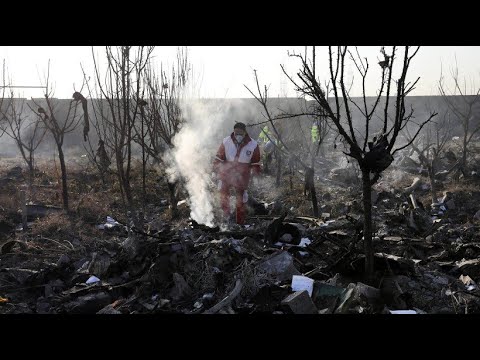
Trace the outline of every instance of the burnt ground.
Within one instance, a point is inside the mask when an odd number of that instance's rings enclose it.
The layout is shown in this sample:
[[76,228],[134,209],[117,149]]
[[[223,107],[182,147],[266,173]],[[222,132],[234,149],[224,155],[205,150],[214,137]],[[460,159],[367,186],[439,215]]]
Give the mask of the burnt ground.
[[[250,193],[248,227],[232,226],[211,228],[191,221],[187,201],[179,205],[179,217],[172,221],[168,194],[163,175],[154,171],[148,172],[146,202],[143,209],[141,194],[136,199],[143,213],[144,224],[141,229],[128,227],[115,177],[111,174],[107,186],[103,186],[100,178],[81,157],[68,162],[69,175],[70,213],[62,212],[58,172],[50,161],[39,161],[34,190],[27,189],[25,170],[17,159],[3,159],[0,166],[0,313],[77,314],[104,313],[111,314],[218,313],[222,314],[289,313],[332,314],[342,313],[387,314],[398,309],[424,313],[468,314],[480,312],[480,293],[475,282],[480,281],[480,213],[480,186],[477,177],[457,180],[448,178],[438,184],[439,198],[448,191],[448,196],[432,209],[427,178],[395,168],[388,169],[374,188],[375,250],[375,273],[373,279],[365,279],[363,275],[361,190],[357,179],[330,171],[333,167],[332,162],[323,162],[315,180],[321,216],[313,218],[311,202],[303,193],[303,179],[299,173],[291,177],[286,172],[279,187],[272,176],[266,174]],[[28,228],[22,229],[22,207],[20,193],[23,189],[27,195]],[[138,165],[134,170],[134,189],[142,186]],[[302,278],[311,288],[308,294],[295,282]],[[409,188],[416,176],[421,181],[413,191]],[[418,207],[413,208],[410,198],[412,192]],[[117,221],[108,223],[107,215]],[[179,200],[185,199],[185,194],[180,193]]]

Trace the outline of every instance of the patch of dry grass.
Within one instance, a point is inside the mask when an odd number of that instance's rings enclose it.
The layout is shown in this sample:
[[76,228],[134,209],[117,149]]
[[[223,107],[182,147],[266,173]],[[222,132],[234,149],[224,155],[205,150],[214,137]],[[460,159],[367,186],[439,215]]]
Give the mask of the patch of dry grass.
[[98,193],[90,193],[80,196],[79,200],[72,204],[72,208],[76,213],[85,223],[96,224],[100,223],[105,221],[107,215],[111,215],[109,210],[110,208],[110,204],[108,194]]
[[44,236],[48,237],[53,236],[57,236],[60,234],[67,234],[71,233],[72,229],[72,222],[66,214],[62,213],[53,213],[55,214],[50,214],[43,218],[34,221],[31,227],[31,236]]

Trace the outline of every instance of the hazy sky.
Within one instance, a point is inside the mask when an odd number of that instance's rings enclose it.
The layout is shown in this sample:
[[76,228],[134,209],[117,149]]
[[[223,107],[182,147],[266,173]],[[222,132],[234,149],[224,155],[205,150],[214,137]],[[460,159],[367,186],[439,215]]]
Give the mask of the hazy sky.
[[[269,86],[269,96],[296,96],[293,87],[281,71],[280,64],[284,64],[289,74],[294,75],[300,65],[298,59],[289,57],[287,51],[304,52],[304,46],[255,46],[251,47],[241,46],[211,46],[205,47],[193,46],[188,48],[191,62],[197,75],[197,86],[201,97],[236,98],[247,98],[252,97],[243,84],[253,89],[255,85],[253,73],[253,68],[258,71],[260,83]],[[70,98],[74,90],[74,84],[78,90],[82,81],[81,63],[93,76],[91,46],[45,46],[17,47],[0,47],[0,58],[5,60],[13,85],[32,86],[44,85],[44,78],[49,58],[51,62],[50,78],[55,88],[55,98]],[[454,66],[456,57],[461,77],[467,79],[469,86],[473,82],[480,86],[479,76],[480,72],[480,46],[474,47],[470,46],[450,47],[427,46],[422,47],[412,62],[408,79],[413,80],[422,77],[411,95],[438,95],[437,86],[442,65],[445,75],[449,75],[450,69]],[[380,58],[379,46],[358,47],[361,56],[368,58],[371,69],[367,84],[367,95],[375,95],[378,85],[380,67],[377,63]],[[326,47],[317,47],[317,73],[321,79],[328,80],[328,69],[327,64],[328,52]],[[176,47],[159,47],[155,49],[154,55],[157,63],[172,64],[175,59]],[[42,89],[14,89],[16,95],[26,97],[41,97],[44,93]],[[347,78],[353,76],[358,84],[359,76],[354,67],[350,67],[346,69]],[[352,95],[358,97],[360,88],[354,85]],[[103,52],[103,47],[95,47],[94,51]]]

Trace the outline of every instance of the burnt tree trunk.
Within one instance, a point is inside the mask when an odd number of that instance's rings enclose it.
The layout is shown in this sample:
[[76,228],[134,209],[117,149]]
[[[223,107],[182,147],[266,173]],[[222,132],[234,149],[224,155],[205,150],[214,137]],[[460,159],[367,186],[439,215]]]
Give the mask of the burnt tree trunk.
[[314,216],[317,217],[319,216],[318,205],[316,194],[316,191],[314,185],[311,189],[311,198],[313,209]]
[[28,183],[30,191],[30,194],[33,200],[36,198],[36,191],[34,185],[35,176],[35,172],[33,154],[31,153],[29,158],[28,165]]
[[177,185],[177,182],[173,182],[167,181],[168,188],[169,192],[169,199],[171,206],[171,215],[172,219],[176,218],[178,215],[177,203],[177,199],[175,194]]
[[28,163],[28,178],[29,186],[32,190],[33,188],[34,179],[35,175],[34,166],[34,161],[30,156]]
[[467,159],[467,149],[468,143],[467,139],[468,131],[468,127],[467,129],[464,133],[463,144],[462,155],[461,168],[463,171],[466,167]]
[[117,176],[119,180],[119,183],[123,201],[126,202],[127,211],[133,210],[133,199],[132,192],[130,186],[130,182],[125,170],[123,163],[125,160],[121,151],[123,150],[118,149],[116,154],[117,172]]
[[308,168],[306,169],[305,180],[305,189],[304,193],[306,196],[307,190],[311,198],[313,209],[313,213],[315,217],[319,217],[318,204],[314,182],[314,169],[312,168]]
[[428,167],[428,173],[431,187],[431,191],[432,203],[437,203],[437,195],[435,181],[435,170],[432,164],[429,166]]
[[133,210],[133,200],[132,189],[131,189],[129,176],[125,174],[123,174],[123,179],[124,183],[125,193],[129,209]]
[[363,196],[362,200],[364,212],[364,217],[363,232],[364,242],[365,264],[365,272],[367,280],[369,281],[373,280],[373,263],[374,255],[372,239],[372,211],[371,190],[370,169],[361,167],[362,174]]
[[21,142],[17,140],[17,145],[25,162],[27,163],[28,169],[28,181],[29,187],[31,190],[33,186],[34,172],[34,171],[33,150],[29,152],[28,157],[23,146]]
[[62,175],[62,191],[63,207],[65,211],[68,211],[69,209],[68,188],[67,185],[67,175],[65,162],[64,155],[62,148],[62,145],[57,143],[57,146],[60,164]]
[[141,108],[141,124],[142,144],[141,142],[142,150],[142,205],[145,212],[146,194],[146,165],[147,159],[146,161],[145,141],[144,122],[145,122],[144,109],[142,105]]

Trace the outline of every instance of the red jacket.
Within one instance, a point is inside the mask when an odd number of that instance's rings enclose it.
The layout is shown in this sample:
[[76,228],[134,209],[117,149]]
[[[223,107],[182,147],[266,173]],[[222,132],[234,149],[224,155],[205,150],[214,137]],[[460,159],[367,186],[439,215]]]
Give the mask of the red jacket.
[[232,134],[224,139],[217,152],[214,164],[214,169],[221,180],[226,183],[232,186],[243,189],[247,189],[250,179],[250,173],[258,174],[261,172],[260,161],[261,160],[259,147],[256,141],[251,139],[247,133],[242,141],[239,145],[236,140],[233,131]]

